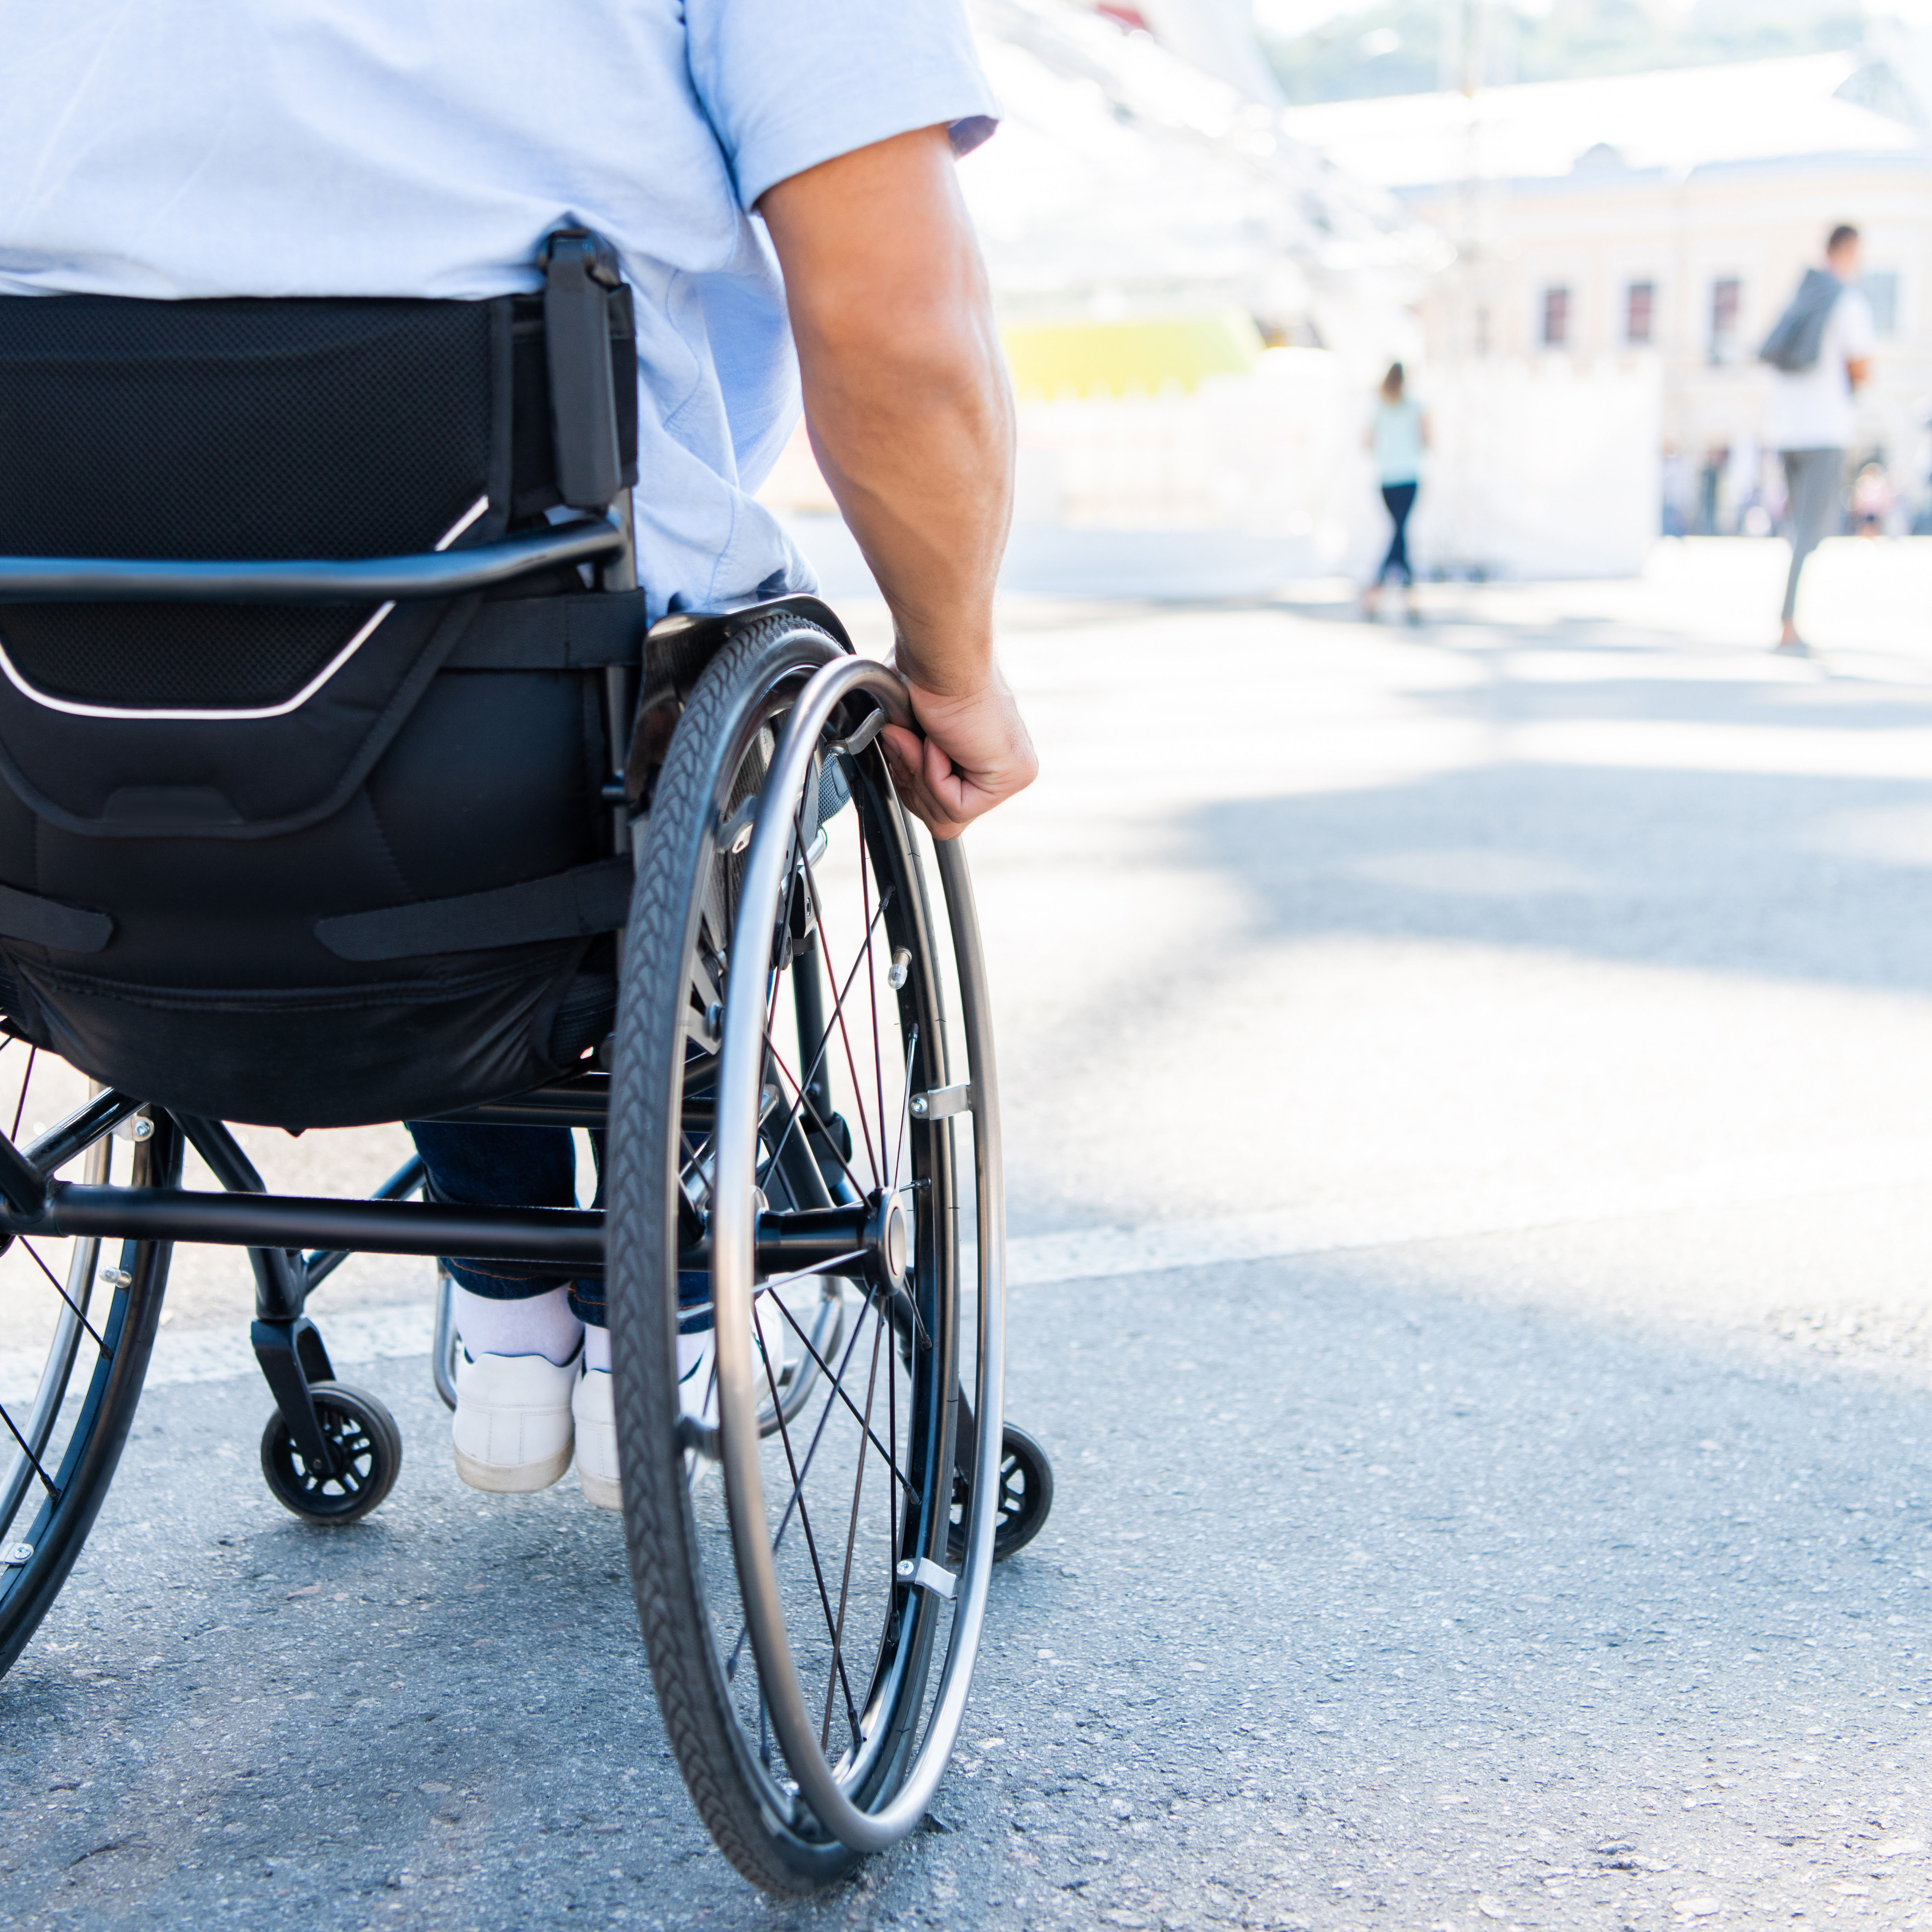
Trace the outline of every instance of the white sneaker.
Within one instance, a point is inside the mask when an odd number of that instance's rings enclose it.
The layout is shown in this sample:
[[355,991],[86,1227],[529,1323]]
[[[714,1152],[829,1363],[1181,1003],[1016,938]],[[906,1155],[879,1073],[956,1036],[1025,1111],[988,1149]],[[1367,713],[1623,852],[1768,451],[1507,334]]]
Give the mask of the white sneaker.
[[581,1488],[586,1499],[597,1507],[611,1510],[621,1510],[622,1502],[612,1376],[608,1370],[586,1370],[575,1384],[570,1400],[575,1425],[575,1461]]
[[[718,1418],[715,1370],[715,1332],[708,1328],[678,1336],[678,1362],[682,1407],[686,1415],[706,1425],[715,1425]],[[772,1382],[781,1384],[787,1364],[785,1320],[770,1294],[758,1295],[754,1302],[754,1330],[760,1347],[770,1363]],[[760,1405],[770,1400],[770,1386],[765,1380],[765,1362],[755,1360],[753,1366]]]
[[522,1493],[542,1490],[558,1481],[571,1464],[573,1443],[572,1391],[579,1376],[579,1361],[558,1366],[541,1355],[504,1356],[485,1354],[473,1360],[460,1351],[456,1366],[458,1402],[452,1423],[452,1441],[457,1473],[472,1488],[496,1493]]

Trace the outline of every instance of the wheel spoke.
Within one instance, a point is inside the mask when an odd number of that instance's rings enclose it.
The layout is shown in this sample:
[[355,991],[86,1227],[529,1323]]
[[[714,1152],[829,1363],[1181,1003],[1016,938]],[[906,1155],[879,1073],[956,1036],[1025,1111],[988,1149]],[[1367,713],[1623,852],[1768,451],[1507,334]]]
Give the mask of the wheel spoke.
[[[845,997],[861,965],[871,963],[872,932],[886,908],[883,897],[877,910],[866,923],[862,942],[852,968],[835,1004],[832,1022],[839,1034],[851,1078],[854,1101],[875,1186],[883,1182],[884,1176],[872,1150],[872,1138],[863,1107],[863,1090],[844,1017]],[[813,869],[808,861],[804,868],[808,892],[812,897],[814,917],[821,934],[826,932],[823,904]],[[865,840],[861,836],[859,844],[862,874],[865,863]],[[864,908],[867,895],[862,884],[861,912]]]
[[[900,1504],[899,1484],[895,1484],[888,1492],[889,1521],[886,1552],[888,1567],[887,1604],[890,1605],[896,1585],[896,1566],[900,1545]],[[898,1440],[896,1419],[896,1367],[898,1356],[896,1336],[887,1356],[888,1402],[888,1438],[893,1453],[886,1459],[896,1476],[898,1474],[895,1460]],[[905,1508],[908,1521],[916,1499],[916,1492],[909,1480],[902,1477],[899,1479],[907,1492]]]
[[[883,1070],[883,1055],[878,1006],[878,988],[872,952],[872,934],[876,920],[868,920],[865,943],[866,970],[865,976],[872,1025],[878,1122],[880,1138],[879,1185],[885,1185],[888,1177],[884,1171],[886,1152],[884,1141],[886,1120]],[[858,844],[862,910],[872,896],[871,874],[865,843],[862,838]]]
[[0,1406],[0,1418],[16,1442],[50,1497],[58,1497],[58,1486],[48,1476],[40,1460],[4,1406]]
[[[800,1486],[805,1476],[808,1476],[832,1412],[832,1393],[828,1393],[808,1445],[802,1472],[796,1474],[792,1496],[788,1498],[772,1546],[775,1553],[780,1549],[794,1508],[800,1501]],[[826,1373],[830,1390],[836,1394],[841,1388],[844,1372],[856,1349],[862,1325],[855,1322],[836,1374]]]
[[[830,1276],[848,1263],[863,1258],[866,1250],[855,1250],[793,1272],[770,1278],[754,1285],[754,1300],[759,1296],[802,1280]],[[709,1300],[680,1305],[680,1313],[682,1317],[715,1310],[715,1303]],[[784,1304],[778,1303],[778,1306],[784,1312]]]
[[[793,1489],[772,1544],[775,1556],[781,1548],[800,1495],[803,1478],[809,1474],[832,1411],[832,1394],[828,1393],[808,1444],[802,1471],[794,1469]],[[825,1371],[829,1390],[837,1390],[858,1342],[862,1324],[854,1323],[836,1375],[828,1370]],[[742,1624],[725,1670],[728,1679],[732,1678],[749,1630]]]
[[[842,1372],[836,1377],[793,1312],[782,1301],[776,1304],[837,1396],[864,1429],[872,1446],[878,1449],[896,1478],[910,1492],[916,1493],[910,1478],[898,1468],[893,1455],[869,1426],[869,1401],[868,1413],[863,1416],[843,1388]],[[881,1328],[889,1324],[875,1316]]]
[[908,1143],[914,1066],[918,1047],[919,1030],[916,1023],[911,1028],[906,1045],[904,1090],[902,1096],[902,1115],[894,1148],[894,1156],[890,1188],[893,1194],[898,1192]]
[[[846,1024],[842,998],[834,1012],[833,1023],[837,1028],[852,1080],[855,1108],[858,1114],[868,1165],[872,1170],[874,1186],[881,1180],[877,1159],[873,1152],[870,1130],[863,1108],[862,1090]],[[868,927],[867,936],[868,952],[870,933]]]
[[[842,1026],[842,1006],[860,966],[865,963],[868,949],[862,944],[842,985],[836,990],[832,1018],[827,1022],[809,1066],[806,1070],[803,1082],[791,1080],[797,1096],[790,1109],[783,1133],[775,1145],[772,1158],[775,1160],[788,1139],[801,1108],[808,1109],[830,1144],[830,1122],[822,1118],[809,1100],[806,1089],[818,1075],[833,1031]],[[822,940],[824,932],[821,905],[808,866],[808,884],[813,896],[814,914]],[[855,1189],[862,1195],[866,1190],[846,1160],[834,1147],[833,1152]],[[767,1044],[788,1080],[792,1077],[768,1038]],[[888,898],[883,898],[870,925],[875,925],[884,914]],[[861,1129],[865,1124],[861,1106]],[[858,1092],[854,1072],[855,1094]],[[868,924],[868,940],[872,928]],[[847,1054],[850,1062],[849,1043]]]
[[[862,1196],[866,1190],[862,1183],[831,1137],[830,1124],[812,1101],[806,1088],[794,1076],[775,1046],[767,1042],[772,1061],[794,1091],[791,1113],[794,1120],[801,1111],[809,1114],[812,1122],[817,1126],[855,1192]],[[770,1162],[775,1162],[790,1136],[789,1126],[770,1157]]]
[[24,1115],[28,1088],[32,1080],[38,1053],[38,1048],[30,1048],[27,1062],[22,1074],[16,1112],[10,1132],[10,1138],[17,1140],[21,1121]]
[[844,1692],[855,1738],[859,1731],[856,1708],[845,1674],[828,1591],[802,1492],[802,1475],[800,1474],[768,1356],[765,1357],[765,1368],[774,1406],[778,1412],[778,1433],[794,1475],[794,1497],[832,1648],[832,1666]]
[[[862,1426],[866,1440],[860,1442],[854,1485],[853,1498],[836,1623],[833,1635],[834,1653],[842,1678],[842,1640],[850,1592],[853,1558],[856,1542],[864,1478],[868,1462],[867,1442],[872,1438],[871,1416],[876,1388],[879,1349],[887,1324],[877,1322],[868,1376],[868,1399]],[[828,1749],[835,1684],[829,1678],[820,1736],[821,1750]],[[854,1744],[860,1742],[855,1713],[853,1718]]]
[[681,1166],[680,1174],[680,1182],[690,1178],[712,1147],[712,1138],[710,1134],[697,1137],[695,1145]]
[[87,1319],[81,1307],[75,1303],[66,1289],[30,1242],[22,1237],[20,1244],[93,1340],[104,1357],[111,1360],[113,1353]]
[[[754,1304],[760,1294],[804,1280],[824,1276],[840,1265],[862,1258],[863,1250],[856,1250],[759,1285],[754,1288]],[[699,1414],[709,1407],[716,1387],[717,1359],[715,1346]],[[712,1312],[716,1320],[715,1302],[709,1301],[680,1306],[680,1317],[706,1312]],[[782,1300],[775,1304],[795,1328],[798,1325]],[[823,1368],[823,1362],[813,1349],[813,1358]],[[806,1345],[809,1351],[812,1346],[808,1339]]]

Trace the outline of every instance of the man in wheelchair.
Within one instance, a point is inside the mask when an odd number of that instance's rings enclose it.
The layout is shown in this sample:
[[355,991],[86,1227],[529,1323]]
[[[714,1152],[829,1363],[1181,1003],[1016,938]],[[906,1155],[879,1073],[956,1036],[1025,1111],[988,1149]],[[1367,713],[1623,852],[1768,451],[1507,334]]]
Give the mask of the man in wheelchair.
[[[186,8],[0,4],[0,551],[14,559],[131,559],[122,589],[20,576],[0,608],[0,1004],[12,1032],[183,1119],[304,1126],[410,1117],[431,1201],[460,1209],[575,1206],[570,1127],[532,1114],[440,1120],[606,1061],[639,826],[653,798],[652,703],[674,723],[723,635],[694,616],[767,608],[813,614],[812,572],[754,494],[804,410],[818,460],[888,603],[911,717],[878,732],[898,796],[942,841],[1031,782],[1034,756],[994,652],[992,598],[1010,509],[1012,412],[982,268],[952,170],[996,116],[956,0],[572,0],[550,7],[214,0]],[[489,1491],[536,1490],[576,1466],[593,1502],[621,1504],[603,1275],[595,1265],[446,1257],[462,1345],[453,1444],[462,1479]],[[517,547],[515,573],[428,596],[371,568],[356,584],[296,581],[301,560],[463,561]],[[701,1276],[678,1342],[689,1415],[708,1426],[712,1338]],[[757,1340],[776,1388],[809,1348],[759,1304]],[[284,578],[243,580],[250,560],[276,560]],[[193,596],[163,571],[202,565]]]

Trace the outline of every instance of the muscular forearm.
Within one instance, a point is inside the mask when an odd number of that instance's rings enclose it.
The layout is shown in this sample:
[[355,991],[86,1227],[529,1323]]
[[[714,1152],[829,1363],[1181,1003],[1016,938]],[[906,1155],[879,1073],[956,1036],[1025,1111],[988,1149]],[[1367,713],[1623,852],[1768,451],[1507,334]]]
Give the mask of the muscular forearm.
[[[938,691],[961,692],[984,676],[991,660],[992,592],[1010,513],[1012,431],[1010,401],[978,252],[960,200],[943,130],[929,130],[860,151],[774,188],[761,203],[784,264],[811,435],[820,467],[893,612],[901,667],[918,683]],[[823,203],[844,203],[850,221],[826,222]],[[816,206],[802,219],[798,204],[809,195]]]
[[981,260],[958,191],[944,130],[934,128],[878,143],[777,184],[760,202],[783,266],[812,442],[822,470],[892,611],[896,664],[907,678],[924,736],[889,730],[886,748],[908,804],[944,837],[1030,782],[1036,768],[1030,741],[997,664],[993,632],[993,596],[1010,512],[1013,412]]

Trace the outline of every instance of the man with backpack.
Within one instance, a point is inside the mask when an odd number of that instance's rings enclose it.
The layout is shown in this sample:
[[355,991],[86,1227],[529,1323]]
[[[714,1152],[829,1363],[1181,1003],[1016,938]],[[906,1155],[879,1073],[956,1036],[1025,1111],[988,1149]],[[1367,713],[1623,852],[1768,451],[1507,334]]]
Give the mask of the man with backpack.
[[1797,292],[1759,352],[1772,369],[1766,440],[1780,453],[1786,482],[1792,554],[1783,608],[1780,652],[1798,656],[1808,654],[1795,623],[1795,609],[1801,573],[1839,500],[1846,452],[1855,433],[1854,395],[1868,378],[1876,332],[1870,307],[1857,284],[1861,242],[1856,228],[1840,224],[1828,238],[1825,268],[1808,268]]

